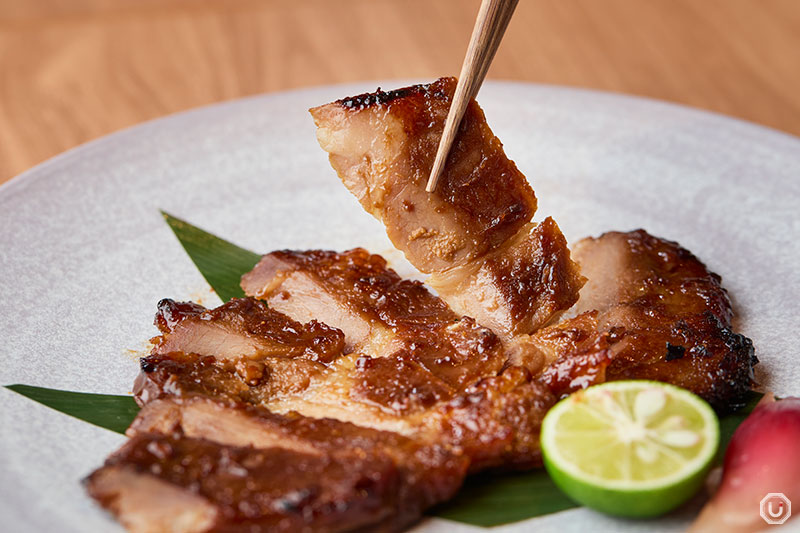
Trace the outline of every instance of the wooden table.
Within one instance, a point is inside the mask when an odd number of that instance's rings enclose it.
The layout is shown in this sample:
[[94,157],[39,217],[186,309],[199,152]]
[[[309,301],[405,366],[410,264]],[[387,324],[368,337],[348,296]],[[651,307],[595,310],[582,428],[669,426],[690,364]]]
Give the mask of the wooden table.
[[[480,0],[0,0],[0,183],[39,162],[76,145],[133,124],[192,107],[258,93],[321,84],[385,78],[430,78],[457,74]],[[800,135],[800,0],[522,0],[488,77],[596,88],[660,98],[729,114]]]

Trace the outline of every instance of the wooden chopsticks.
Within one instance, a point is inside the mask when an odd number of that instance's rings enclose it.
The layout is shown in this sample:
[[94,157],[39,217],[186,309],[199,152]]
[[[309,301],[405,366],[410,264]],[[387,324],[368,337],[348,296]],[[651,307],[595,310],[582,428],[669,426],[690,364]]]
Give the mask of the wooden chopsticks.
[[426,188],[427,192],[434,192],[467,105],[475,96],[480,88],[519,0],[483,0],[481,4],[465,58],[462,66],[457,85],[431,172]]

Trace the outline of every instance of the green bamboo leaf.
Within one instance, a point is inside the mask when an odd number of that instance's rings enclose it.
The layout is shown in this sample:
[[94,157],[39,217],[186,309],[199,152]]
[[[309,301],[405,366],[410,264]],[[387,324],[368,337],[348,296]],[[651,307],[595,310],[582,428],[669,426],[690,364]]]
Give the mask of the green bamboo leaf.
[[468,478],[464,486],[454,499],[432,510],[431,515],[477,526],[490,527],[523,520],[573,508],[579,506],[558,489],[545,471],[540,469],[533,472],[478,475]]
[[139,411],[139,407],[131,396],[123,396],[75,392],[45,388],[20,384],[6,385],[6,388],[53,409],[103,428],[123,434]]
[[241,276],[252,269],[260,259],[260,255],[237,246],[171,215],[162,211],[164,218],[195,265],[212,288],[224,302],[231,299],[245,296],[239,284]]

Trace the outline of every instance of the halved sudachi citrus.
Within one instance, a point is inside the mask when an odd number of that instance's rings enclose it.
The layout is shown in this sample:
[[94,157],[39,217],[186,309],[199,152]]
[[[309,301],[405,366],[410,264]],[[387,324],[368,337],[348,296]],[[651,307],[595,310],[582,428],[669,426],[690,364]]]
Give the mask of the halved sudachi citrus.
[[609,514],[630,517],[649,517],[666,513],[690,498],[702,484],[710,467],[719,443],[719,423],[714,411],[704,400],[681,388],[653,381],[630,380],[607,383],[576,392],[560,402],[550,410],[543,421],[541,441],[546,469],[556,484],[571,498],[584,505]]

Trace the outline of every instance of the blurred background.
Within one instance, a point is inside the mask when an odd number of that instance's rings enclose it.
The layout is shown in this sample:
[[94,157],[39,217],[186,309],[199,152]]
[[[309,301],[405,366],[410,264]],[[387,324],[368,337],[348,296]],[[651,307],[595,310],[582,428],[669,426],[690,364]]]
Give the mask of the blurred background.
[[[189,108],[258,93],[334,83],[395,78],[429,79],[458,74],[480,0],[0,0],[0,183],[61,151],[127,126]],[[800,135],[800,0],[522,0],[487,77],[592,88],[652,97],[716,111]]]

